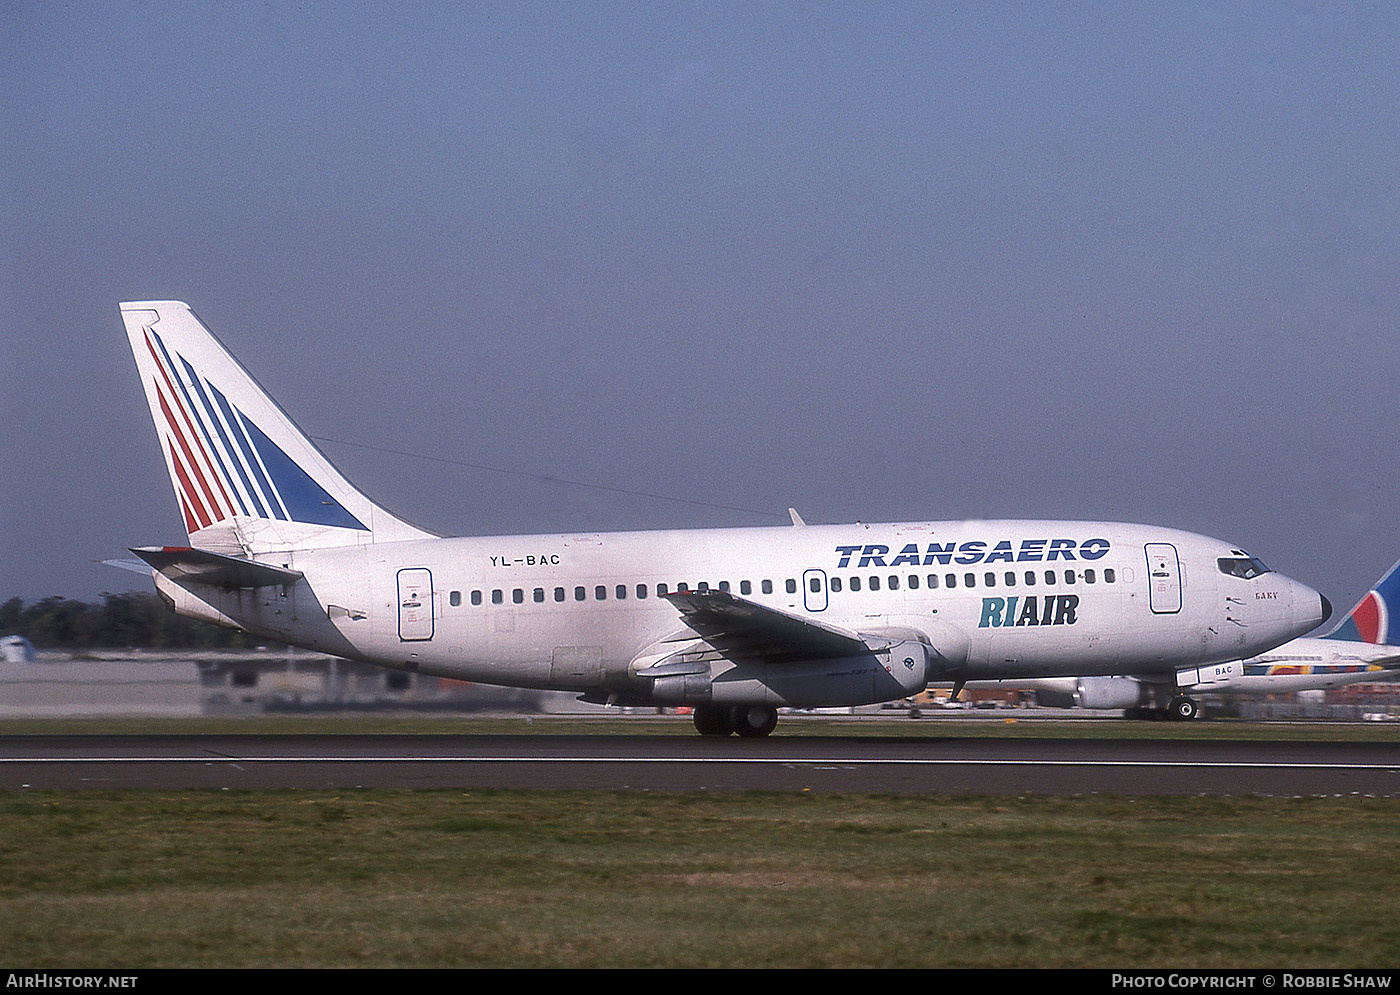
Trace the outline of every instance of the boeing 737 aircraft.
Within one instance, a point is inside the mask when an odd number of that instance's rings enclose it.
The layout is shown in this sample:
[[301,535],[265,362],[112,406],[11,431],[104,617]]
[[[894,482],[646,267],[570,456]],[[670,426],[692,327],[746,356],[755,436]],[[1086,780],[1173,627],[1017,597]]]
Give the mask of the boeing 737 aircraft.
[[1262,653],[1319,625],[1331,612],[1326,600],[1302,584],[1263,568],[1247,552],[1215,539],[1164,528],[1103,522],[979,521],[804,526],[706,530],[442,539],[377,507],[343,477],[182,302],[125,302],[120,307],[189,539],[189,546],[135,548],[174,611],[307,648],[402,670],[497,685],[573,691],[593,703],[691,705],[701,734],[761,736],[773,731],[779,707],[849,706],[900,699],[922,690],[929,681],[1152,673],[1223,663]]
[[1129,717],[1152,716],[1191,719],[1200,714],[1196,694],[1256,694],[1324,690],[1359,683],[1400,681],[1400,645],[1389,644],[1389,618],[1400,617],[1400,563],[1396,563],[1341,622],[1323,637],[1300,637],[1262,654],[1239,661],[1188,668],[1158,675],[1104,676],[969,684],[973,688],[1011,688],[1046,691],[1070,695],[1078,706],[1090,709],[1125,710]]

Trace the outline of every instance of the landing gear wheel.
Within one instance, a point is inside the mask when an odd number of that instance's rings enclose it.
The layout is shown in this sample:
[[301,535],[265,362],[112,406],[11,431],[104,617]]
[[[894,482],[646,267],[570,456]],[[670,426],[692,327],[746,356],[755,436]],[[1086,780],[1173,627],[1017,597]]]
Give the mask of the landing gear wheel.
[[733,709],[732,723],[734,731],[744,738],[760,738],[768,736],[776,726],[778,718],[776,709],[768,706],[738,706]]
[[709,705],[705,706],[695,706],[693,713],[693,720],[695,728],[701,735],[710,736],[727,736],[734,732],[733,715],[733,710],[727,707]]
[[1193,720],[1199,716],[1199,707],[1193,699],[1185,696],[1181,696],[1174,699],[1171,706],[1171,717],[1178,720]]

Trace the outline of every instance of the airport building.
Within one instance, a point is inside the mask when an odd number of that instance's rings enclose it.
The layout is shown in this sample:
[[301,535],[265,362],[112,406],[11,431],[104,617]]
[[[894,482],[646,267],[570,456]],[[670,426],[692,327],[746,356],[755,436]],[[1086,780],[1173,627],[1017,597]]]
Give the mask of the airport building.
[[7,652],[0,666],[0,718],[91,715],[197,716],[277,712],[378,711],[486,711],[537,712],[568,709],[574,698],[518,689],[492,687],[389,670],[336,657],[297,650],[229,650],[31,651],[27,654]]
[[[296,649],[212,650],[141,650],[37,651],[20,636],[0,638],[0,719],[69,716],[209,716],[270,713],[405,712],[602,715],[601,707],[579,702],[575,692],[550,692],[483,685],[393,670]],[[1379,683],[1292,694],[1201,695],[1203,717],[1254,720],[1400,720],[1400,683]],[[1061,717],[1112,719],[1124,713],[1075,707],[1072,696],[1024,691],[964,691],[957,702],[948,701],[949,689],[932,688],[915,698],[868,707],[819,709],[830,714],[870,713],[928,719],[1014,708],[1021,715],[1040,713]]]

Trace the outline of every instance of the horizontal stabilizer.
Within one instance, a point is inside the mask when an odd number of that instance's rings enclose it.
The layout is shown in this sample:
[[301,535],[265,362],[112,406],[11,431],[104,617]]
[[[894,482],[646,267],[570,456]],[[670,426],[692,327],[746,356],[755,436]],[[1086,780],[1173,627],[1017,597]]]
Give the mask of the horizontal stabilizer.
[[104,565],[126,570],[148,576],[150,572],[150,566],[141,560],[121,559],[104,559],[106,560],[97,561]]
[[141,547],[130,550],[157,571],[173,580],[233,589],[292,585],[303,577],[302,572],[270,565],[246,559],[189,547]]

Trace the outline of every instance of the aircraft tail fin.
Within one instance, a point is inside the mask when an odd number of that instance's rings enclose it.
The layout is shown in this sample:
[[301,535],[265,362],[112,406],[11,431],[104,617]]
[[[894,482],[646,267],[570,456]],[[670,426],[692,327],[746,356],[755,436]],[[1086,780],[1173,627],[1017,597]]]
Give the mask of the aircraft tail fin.
[[421,538],[431,535],[387,513],[350,484],[184,303],[175,301],[122,302],[120,308],[191,546],[235,556],[250,556],[275,551]]
[[1352,610],[1325,638],[1381,644],[1391,643],[1389,628],[1393,621],[1400,622],[1400,562],[1396,562]]

